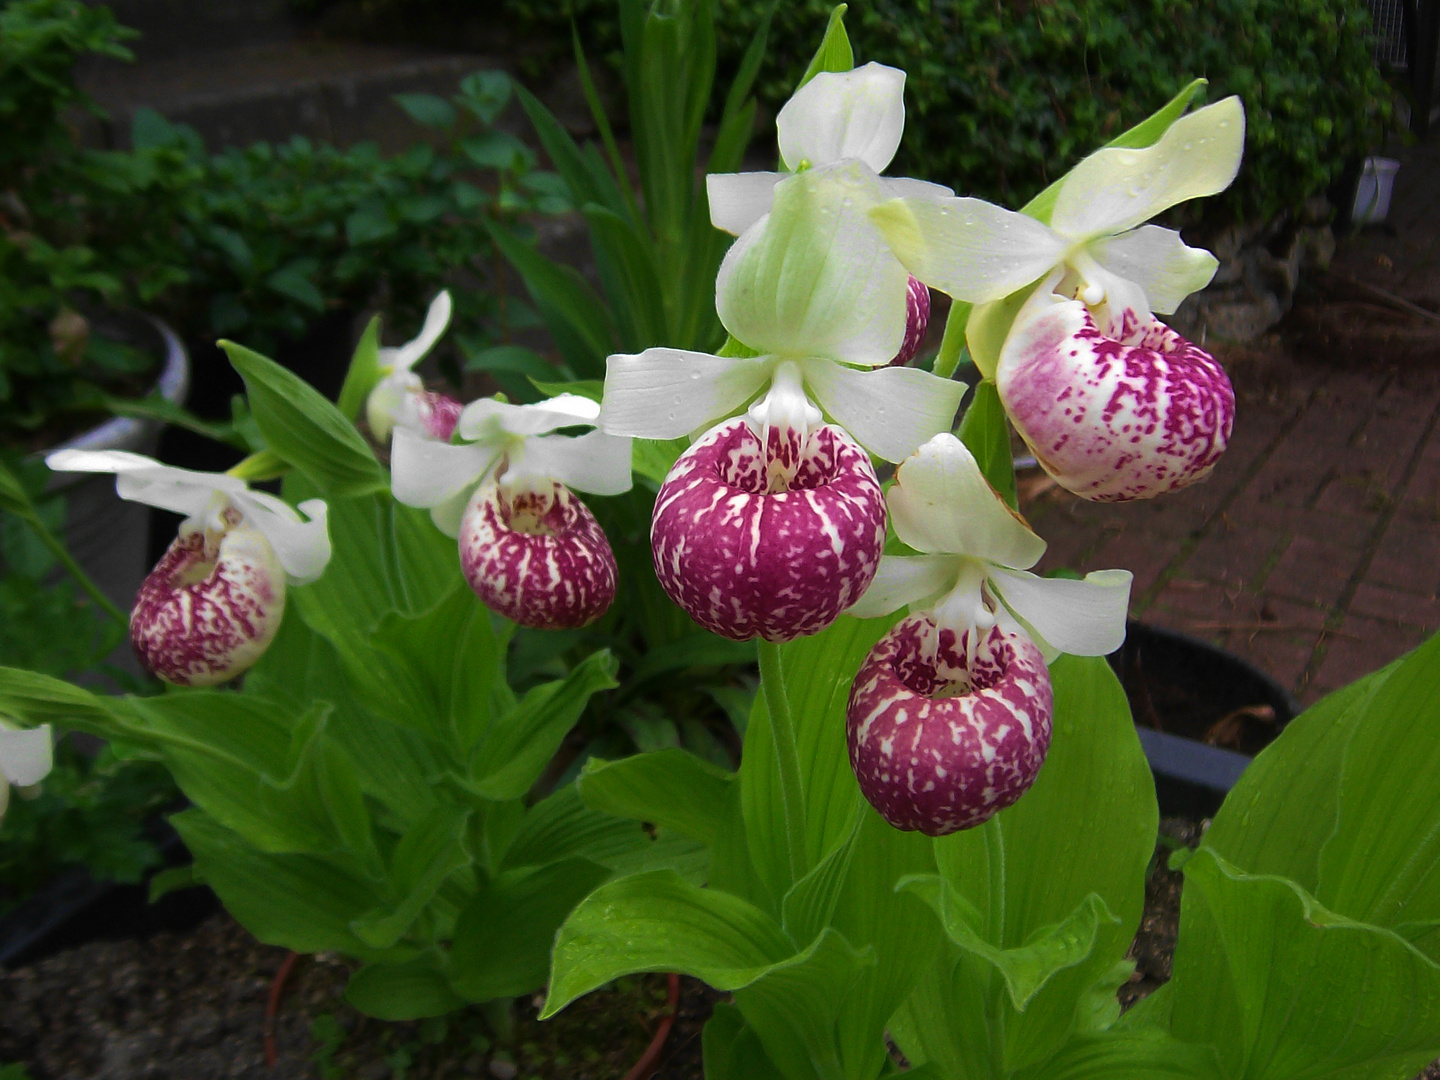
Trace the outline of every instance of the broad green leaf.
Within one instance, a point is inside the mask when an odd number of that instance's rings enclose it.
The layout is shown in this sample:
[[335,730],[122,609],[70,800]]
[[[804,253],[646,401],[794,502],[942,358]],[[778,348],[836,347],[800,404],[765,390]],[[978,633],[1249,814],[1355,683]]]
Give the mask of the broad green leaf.
[[924,875],[901,882],[904,887],[925,901],[936,913],[953,943],[991,963],[1001,975],[1014,1009],[1023,1012],[1037,993],[1058,971],[1075,966],[1091,956],[1101,925],[1120,922],[1108,910],[1100,897],[1092,892],[1062,923],[1041,932],[1023,945],[1007,949],[999,949],[987,942],[975,925],[984,922],[982,914],[937,875]]
[[994,382],[988,378],[975,386],[973,397],[962,418],[958,433],[960,439],[971,452],[989,484],[1012,509],[1018,509],[1018,498],[1013,460],[1011,455],[1008,422]]
[[1229,1080],[1409,1078],[1440,1054],[1440,966],[1392,931],[1352,920],[1327,909],[1296,883],[1275,876],[1246,874],[1203,846],[1186,864],[1179,940],[1174,958],[1172,1032],[1183,1041],[1217,1046]]
[[386,882],[391,898],[353,920],[350,926],[356,935],[374,948],[380,949],[392,947],[404,936],[453,871],[469,863],[469,858],[463,843],[469,814],[453,806],[442,805],[406,830],[392,856]]
[[296,468],[327,498],[340,498],[382,491],[388,487],[387,476],[354,425],[337,408],[301,378],[259,354],[229,341],[219,342],[246,383],[252,416],[265,438],[268,448]]
[[509,714],[497,718],[472,754],[471,767],[477,792],[489,799],[521,798],[537,780],[588,703],[591,696],[601,690],[615,687],[616,662],[607,649],[592,654],[575,667],[564,680],[543,684],[529,691]]
[[182,406],[157,393],[144,398],[123,398],[105,395],[102,399],[104,408],[115,415],[157,421],[178,427],[244,451],[249,449],[247,442],[231,423],[204,420]]
[[692,885],[673,871],[663,870],[622,878],[600,887],[577,907],[557,934],[550,987],[541,1018],[547,1018],[575,999],[623,975],[655,971],[675,971],[701,979],[716,989],[729,992],[751,983],[794,954],[794,949],[778,924],[758,908],[729,894]]
[[445,957],[437,952],[427,952],[401,963],[370,963],[351,976],[345,991],[345,1000],[363,1013],[386,1021],[404,1021],[444,1015],[462,1007],[467,1003],[451,989],[444,975]]
[[618,861],[650,845],[651,840],[637,822],[609,815],[586,806],[574,785],[566,785],[526,811],[503,855],[502,868],[509,869],[541,865],[572,857],[579,857],[614,869]]
[[368,960],[381,955],[350,931],[350,921],[380,900],[374,886],[349,874],[340,862],[311,855],[265,855],[198,809],[188,810],[169,818],[194,857],[196,877],[212,887],[230,913],[260,941],[306,954],[331,950]]
[[367,324],[354,350],[337,402],[337,408],[342,415],[353,423],[360,415],[371,392],[381,378],[378,359],[381,319],[377,314]]
[[610,315],[604,303],[573,268],[553,262],[498,224],[488,221],[486,227],[493,241],[519,274],[562,355],[579,375],[591,377],[602,377],[606,358],[614,350],[615,337]]
[[1345,752],[1371,698],[1389,675],[1389,669],[1376,673],[1322,699],[1286,725],[1280,737],[1257,756],[1228,795],[1206,833],[1204,843],[1234,865],[1252,874],[1266,874],[1289,878],[1314,895],[1319,893],[1321,851],[1336,826],[1341,770]]
[[672,337],[667,324],[663,288],[653,239],[641,234],[624,218],[607,208],[592,204],[582,208],[589,227],[596,265],[618,324],[620,350],[636,354],[651,346],[668,344]]
[[834,928],[828,928],[803,952],[792,961],[777,965],[755,981],[736,991],[734,1001],[772,1060],[788,1078],[816,1077],[825,1080],[842,1080],[847,1074],[839,1046],[843,1007],[848,994],[862,972],[876,963],[874,950],[856,950]]
[[104,737],[129,737],[125,715],[114,715],[105,699],[60,679],[39,673],[16,668],[0,667],[0,713],[33,728],[48,723],[58,728],[79,730]]
[[681,749],[667,749],[611,762],[591,758],[576,784],[586,805],[609,814],[671,828],[708,846],[713,845],[720,830],[724,827],[730,789],[736,780],[735,774],[724,771]]
[[[1151,146],[1161,138],[1174,122],[1184,115],[1190,103],[1207,84],[1208,80],[1201,78],[1192,81],[1181,89],[1166,105],[1146,119],[1107,142],[1106,147],[1141,149]],[[1061,177],[1033,198],[1021,212],[1048,224],[1065,177]]]
[[735,1005],[721,1002],[715,1006],[711,1019],[704,1026],[702,1038],[704,1070],[707,1080],[787,1080],[770,1061],[757,1035],[745,1022],[743,1015]]
[[751,665],[755,663],[756,653],[754,641],[736,642],[705,631],[697,630],[682,638],[651,649],[641,657],[626,685],[627,691],[656,676],[697,666]]
[[1058,1054],[1039,1067],[1018,1074],[1016,1080],[1224,1080],[1214,1049],[1181,1043],[1164,1032],[1154,1029],[1113,1031],[1077,1037],[1063,1047]]
[[843,21],[848,5],[843,3],[833,8],[821,43],[796,87],[797,91],[821,72],[843,73],[854,69],[853,51]]
[[556,932],[574,906],[610,875],[607,869],[586,859],[570,858],[537,868],[507,871],[487,883],[457,918],[451,946],[451,986],[470,1001],[484,1001],[530,993],[545,984]]
[[783,927],[792,940],[799,944],[814,940],[831,922],[845,886],[861,832],[862,816],[858,804],[850,837],[838,845],[786,893],[781,906]]

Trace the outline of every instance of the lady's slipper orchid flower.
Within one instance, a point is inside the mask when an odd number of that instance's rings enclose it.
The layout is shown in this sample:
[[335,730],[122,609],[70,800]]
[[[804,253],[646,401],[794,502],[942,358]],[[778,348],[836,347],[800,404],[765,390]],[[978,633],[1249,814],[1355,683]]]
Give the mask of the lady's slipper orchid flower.
[[[1218,264],[1211,253],[1184,245],[1177,232],[1140,223],[1178,202],[1224,190],[1238,172],[1244,139],[1244,113],[1238,98],[1232,97],[1180,118],[1152,145],[1143,149],[1103,148],[1081,162],[1059,183],[1048,223],[973,199],[898,199],[879,207],[870,215],[906,266],[928,284],[980,307],[968,326],[974,358],[984,373],[994,377],[1008,413],[1044,468],[1066,489],[1091,500],[1113,501],[1152,497],[1199,480],[1212,469],[1228,441],[1235,402],[1228,379],[1212,358],[1160,323],[1152,312],[1171,313],[1188,294],[1208,284]],[[1039,281],[1000,346],[982,341],[1007,312],[997,301]]]
[[119,497],[187,515],[174,542],[141,586],[130,620],[130,640],[144,666],[164,681],[184,686],[212,686],[237,676],[260,659],[277,631],[284,611],[287,585],[302,585],[319,578],[331,556],[324,500],[314,499],[300,503],[297,509],[268,493],[249,490],[243,479],[176,468],[130,452],[61,450],[48,456],[47,463],[55,471],[116,473]]
[[901,465],[887,499],[897,536],[921,555],[885,558],[870,591],[847,613],[861,617],[876,617],[909,605],[916,614],[898,624],[873,650],[854,682],[846,718],[851,761],[865,795],[895,827],[939,835],[978,824],[1018,799],[1034,780],[1048,747],[1053,702],[1045,660],[1061,652],[1103,656],[1123,643],[1131,574],[1122,570],[1093,572],[1083,580],[1043,579],[1025,571],[1044,553],[1045,544],[992,490],[966,446],[950,434],[941,434]]
[[454,399],[434,391],[426,391],[420,377],[412,370],[434,347],[448,327],[452,312],[452,301],[448,291],[441,291],[431,303],[419,336],[402,346],[380,348],[378,356],[381,378],[368,397],[366,405],[366,419],[372,435],[378,443],[385,444],[394,427],[403,427],[442,442],[449,441],[463,406]]
[[0,717],[0,820],[8,807],[10,785],[14,785],[23,791],[37,784],[50,772],[53,762],[53,743],[50,725],[29,729],[18,729]]
[[463,444],[436,443],[408,429],[396,430],[392,452],[392,489],[399,502],[430,509],[438,528],[459,541],[461,568],[473,590],[491,608],[523,626],[551,629],[582,627],[602,615],[615,597],[618,570],[608,540],[591,512],[569,489],[614,496],[631,488],[631,441],[596,431],[577,437],[550,434],[562,428],[595,424],[600,405],[578,395],[562,394],[536,405],[514,405],[487,398],[472,403],[462,411],[456,430]]
[[[877,176],[889,165],[900,145],[905,117],[903,95],[906,73],[902,70],[872,62],[848,72],[820,72],[796,92],[776,117],[778,144],[787,171],[714,174],[705,177],[713,225],[738,237],[771,210],[776,186],[794,172],[858,159],[872,174],[875,199],[910,197],[933,200],[954,195],[951,189],[924,181]],[[918,351],[928,325],[930,306],[929,289],[914,277],[910,277],[906,329],[902,347],[890,362],[896,366],[909,363]]]

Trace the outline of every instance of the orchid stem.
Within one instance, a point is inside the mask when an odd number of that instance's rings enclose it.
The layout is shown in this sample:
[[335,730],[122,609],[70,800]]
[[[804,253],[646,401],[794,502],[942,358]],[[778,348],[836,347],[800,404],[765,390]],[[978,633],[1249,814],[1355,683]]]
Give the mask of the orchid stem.
[[965,332],[973,306],[971,303],[956,300],[951,305],[940,347],[933,368],[933,374],[948,380],[952,378],[959,364],[966,339]]
[[128,632],[129,617],[106,596],[78,564],[62,542],[47,529],[37,518],[26,518],[32,530],[62,565],[84,592],[123,630]]
[[806,867],[806,827],[802,777],[795,728],[785,689],[779,645],[762,639],[757,640],[759,665],[780,777],[792,879],[797,881],[804,875]]

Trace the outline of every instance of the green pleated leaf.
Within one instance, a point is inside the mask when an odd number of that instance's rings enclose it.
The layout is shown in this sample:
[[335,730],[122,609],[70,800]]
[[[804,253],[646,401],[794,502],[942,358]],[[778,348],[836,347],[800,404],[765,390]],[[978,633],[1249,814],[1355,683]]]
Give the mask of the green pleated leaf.
[[716,1006],[703,1031],[702,1040],[704,1069],[707,1080],[787,1080],[769,1059],[757,1035],[746,1023],[738,1007],[721,1001]]
[[821,72],[843,73],[852,70],[854,66],[853,52],[843,21],[848,5],[843,3],[833,8],[821,43],[797,85],[797,91]]
[[574,785],[566,785],[526,811],[504,853],[502,866],[506,869],[540,865],[572,857],[579,857],[613,868],[617,862],[650,844],[650,839],[637,822],[610,815],[586,806]]
[[445,1015],[464,1006],[467,1002],[450,988],[444,973],[445,959],[440,953],[428,952],[402,963],[370,963],[351,976],[345,991],[345,999],[364,1014],[386,1021],[404,1021]]
[[472,773],[477,791],[485,798],[496,799],[521,798],[537,780],[595,693],[615,687],[616,659],[605,649],[584,659],[564,679],[535,687],[506,715],[497,717],[472,755]]
[[1172,1032],[1186,1042],[1217,1047],[1229,1080],[1409,1078],[1440,1054],[1440,966],[1393,931],[1354,921],[1328,909],[1295,883],[1279,877],[1246,874],[1203,846],[1186,864],[1179,940],[1173,964]]
[[1019,1073],[1016,1080],[1224,1080],[1214,1050],[1182,1043],[1162,1031],[1151,1029],[1113,1031],[1076,1037],[1040,1068]]
[[710,847],[726,821],[730,791],[736,776],[680,749],[665,749],[612,762],[594,759],[587,763],[577,783],[579,793],[589,807],[618,817],[642,821],[673,829]]
[[233,366],[245,381],[249,404],[254,421],[266,439],[267,448],[305,475],[323,497],[336,498],[362,495],[387,489],[389,479],[359,432],[343,413],[300,377],[261,355],[229,341],[220,341]]
[[1013,460],[1011,455],[1008,422],[994,381],[987,379],[975,386],[973,398],[962,419],[958,434],[962,441],[971,452],[989,484],[1012,509],[1018,509],[1018,498]]
[[360,415],[371,392],[381,377],[378,360],[381,319],[377,314],[368,323],[353,353],[337,402],[337,408],[344,417],[353,423]]
[[384,949],[396,944],[435,896],[452,872],[470,862],[463,843],[469,815],[455,806],[441,806],[406,830],[391,857],[386,882],[389,898],[351,921],[350,927],[355,934],[373,948]]
[[549,1018],[574,999],[623,975],[654,971],[679,972],[701,979],[716,989],[731,991],[751,983],[794,954],[794,948],[778,924],[758,908],[729,894],[692,885],[671,869],[625,877],[600,887],[577,907],[557,934],[550,987],[541,1018]]
[[537,868],[507,871],[489,881],[457,918],[450,954],[453,965],[450,981],[452,988],[467,999],[479,1002],[529,993],[544,985],[557,930],[576,904],[610,875],[607,869],[585,859],[570,858]]
[[105,699],[57,678],[18,668],[0,667],[0,713],[31,727],[48,723],[60,728],[80,730],[105,737],[125,737],[126,726],[124,716],[114,714]]

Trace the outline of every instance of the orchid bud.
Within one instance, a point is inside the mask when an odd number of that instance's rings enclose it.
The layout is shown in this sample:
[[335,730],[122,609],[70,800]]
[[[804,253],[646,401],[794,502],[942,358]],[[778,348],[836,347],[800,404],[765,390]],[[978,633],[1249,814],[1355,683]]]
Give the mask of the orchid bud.
[[441,291],[431,303],[421,330],[416,338],[402,346],[380,349],[377,358],[382,374],[366,400],[366,421],[374,439],[381,444],[388,442],[394,427],[407,428],[435,441],[448,442],[464,407],[459,401],[434,391],[426,391],[420,377],[412,370],[437,344],[448,326],[452,312],[452,302],[448,291]]
[[899,351],[887,366],[905,366],[912,362],[919,352],[927,331],[931,312],[931,301],[929,288],[912,274],[908,279],[907,294],[907,318],[904,339]]
[[1222,368],[1211,356],[1150,315],[1139,317],[1133,308],[1116,306],[1115,314],[1097,317],[1090,304],[1107,299],[1102,291],[1068,301],[1043,285],[1021,310],[1002,349],[996,372],[997,389],[1011,420],[1044,469],[1065,489],[1088,500],[1110,502],[1149,498],[1193,484],[1211,472],[1228,444],[1235,412],[1235,394]]
[[481,484],[472,495],[461,519],[458,539],[462,571],[470,586],[488,607],[523,626],[542,629],[570,629],[585,626],[604,614],[616,597],[617,566],[610,544],[591,511],[559,482],[532,483],[518,486],[491,481]]
[[763,430],[759,435],[746,418],[736,418],[716,425],[679,458],[659,491],[652,521],[651,539],[655,571],[667,594],[702,627],[736,641],[760,636],[777,643],[820,631],[861,596],[875,575],[885,539],[885,505],[878,480],[867,453],[839,427],[823,424],[807,432]]
[[1019,630],[999,624],[956,631],[921,613],[902,620],[870,652],[854,681],[847,709],[847,737],[850,761],[864,796],[893,827],[938,836],[977,826],[1018,800],[1033,783],[1049,750],[1054,696],[1042,652]]
[[174,685],[205,687],[228,681],[252,666],[264,653],[278,630],[286,599],[286,574],[269,542],[257,529],[245,525],[239,512],[228,506],[218,514],[220,529],[187,522],[139,590],[130,623],[130,640],[145,669]]

